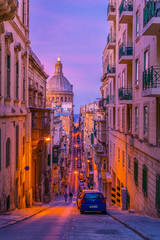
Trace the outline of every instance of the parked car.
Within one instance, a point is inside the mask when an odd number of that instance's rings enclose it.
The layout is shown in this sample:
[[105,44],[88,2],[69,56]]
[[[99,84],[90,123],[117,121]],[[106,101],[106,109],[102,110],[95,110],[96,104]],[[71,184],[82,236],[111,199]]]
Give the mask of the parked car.
[[80,202],[84,192],[90,191],[91,190],[84,189],[80,191],[77,195],[77,206],[79,210]]
[[87,211],[99,211],[103,213],[104,214],[106,214],[106,200],[103,195],[100,191],[90,190],[91,191],[83,192],[83,193],[80,200],[79,205],[78,205],[81,213],[82,215],[85,211],[89,212]]

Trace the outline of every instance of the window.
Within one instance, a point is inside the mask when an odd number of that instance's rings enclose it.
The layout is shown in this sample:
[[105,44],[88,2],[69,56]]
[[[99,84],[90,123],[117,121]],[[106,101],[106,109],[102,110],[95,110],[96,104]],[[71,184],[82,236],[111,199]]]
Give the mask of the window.
[[0,131],[0,172],[1,170],[1,149],[2,151],[1,146],[1,128]]
[[56,101],[59,101],[59,97],[56,97]]
[[131,133],[132,129],[132,107],[133,106],[129,105],[127,107],[127,122],[128,128],[128,132]]
[[19,97],[19,64],[20,63],[16,62],[16,99],[20,98]]
[[92,132],[91,134],[91,143],[93,146],[94,142],[94,136]]
[[8,138],[6,142],[6,166],[7,168],[10,164],[10,157],[11,147],[10,138]]
[[130,172],[131,168],[131,158],[128,154],[128,172]]
[[134,162],[134,180],[136,185],[138,185],[138,161],[135,157]]
[[110,140],[110,152],[112,152],[112,142]]
[[1,81],[2,82],[1,69],[2,68],[1,63],[2,65],[1,60],[1,46],[0,49],[0,97],[2,93],[1,92],[1,87],[2,89],[1,83],[2,85]]
[[123,70],[122,75],[122,88],[124,88],[125,84],[125,72]]
[[25,153],[25,136],[23,136],[23,157]]
[[144,53],[144,70],[147,70],[149,67],[149,53],[147,49]]
[[25,23],[25,0],[23,0],[22,13],[22,21],[24,25]]
[[147,190],[148,176],[148,170],[146,166],[147,165],[143,165],[142,174],[142,191],[145,197],[146,195],[147,197]]
[[52,155],[48,154],[48,166],[50,166],[51,160],[51,156]]
[[137,12],[136,15],[136,37],[140,36],[139,35],[139,12]]
[[10,55],[7,55],[7,97],[10,98]]
[[138,124],[139,118],[139,111],[137,106],[135,109],[135,134],[138,134],[138,129],[139,131],[138,127],[139,128]]
[[112,118],[112,112],[110,108],[110,126],[111,128]]
[[139,83],[139,59],[137,59],[135,64],[136,70],[136,72],[135,77],[136,77],[135,81],[135,85],[138,85]]
[[103,169],[106,170],[106,163],[103,164]]
[[68,101],[69,103],[71,101],[69,96]]
[[23,69],[23,101],[25,101],[25,66]]
[[19,127],[17,124],[16,129],[16,168],[18,168],[19,156]]
[[117,123],[119,129],[120,123],[120,117],[119,108],[117,111]]
[[120,162],[120,148],[118,148],[118,162]]
[[157,174],[156,177],[156,201],[155,205],[156,203],[156,208],[159,214],[160,212],[160,174]]
[[54,97],[52,97],[52,102],[54,102]]
[[67,102],[67,97],[65,97],[65,102]]
[[123,107],[122,112],[122,130],[126,129],[125,128],[125,109]]
[[125,154],[123,150],[122,152],[122,167],[124,167],[125,163]]
[[63,97],[61,97],[61,102],[63,102]]
[[144,137],[148,137],[148,107],[146,106],[144,106]]
[[113,157],[115,157],[115,143],[113,143]]

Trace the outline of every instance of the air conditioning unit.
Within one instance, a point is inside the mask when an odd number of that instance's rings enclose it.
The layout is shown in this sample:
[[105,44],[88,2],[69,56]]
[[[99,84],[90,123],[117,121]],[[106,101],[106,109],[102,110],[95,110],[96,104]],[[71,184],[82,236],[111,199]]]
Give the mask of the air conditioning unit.
[[130,146],[134,146],[134,138],[132,136],[129,140],[129,144]]

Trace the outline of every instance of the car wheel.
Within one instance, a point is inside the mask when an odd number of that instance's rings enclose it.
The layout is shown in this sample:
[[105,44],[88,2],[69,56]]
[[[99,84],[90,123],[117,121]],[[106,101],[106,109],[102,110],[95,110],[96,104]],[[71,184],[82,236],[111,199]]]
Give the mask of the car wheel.
[[101,212],[105,215],[106,215],[106,211]]
[[83,212],[80,208],[80,213],[83,214],[84,214],[84,210]]

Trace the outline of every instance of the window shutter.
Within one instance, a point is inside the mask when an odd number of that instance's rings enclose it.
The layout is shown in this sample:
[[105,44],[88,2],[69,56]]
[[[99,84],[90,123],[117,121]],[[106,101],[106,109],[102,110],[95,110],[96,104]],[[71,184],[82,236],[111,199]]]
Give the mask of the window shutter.
[[97,125],[96,121],[94,121],[94,134],[95,138],[97,135],[97,131],[96,127]]
[[16,168],[18,168],[19,154],[19,127],[17,124],[16,129]]
[[138,162],[136,158],[134,161],[134,180],[136,185],[138,185]]
[[50,166],[51,160],[51,156],[52,155],[48,154],[48,166]]
[[94,136],[92,132],[91,134],[91,143],[93,146],[94,142]]
[[159,214],[160,212],[160,174],[157,174],[156,179],[156,208]]
[[143,169],[142,172],[143,170],[142,175],[142,189],[144,196],[147,196],[147,176],[148,170],[146,166],[147,165],[143,165]]

